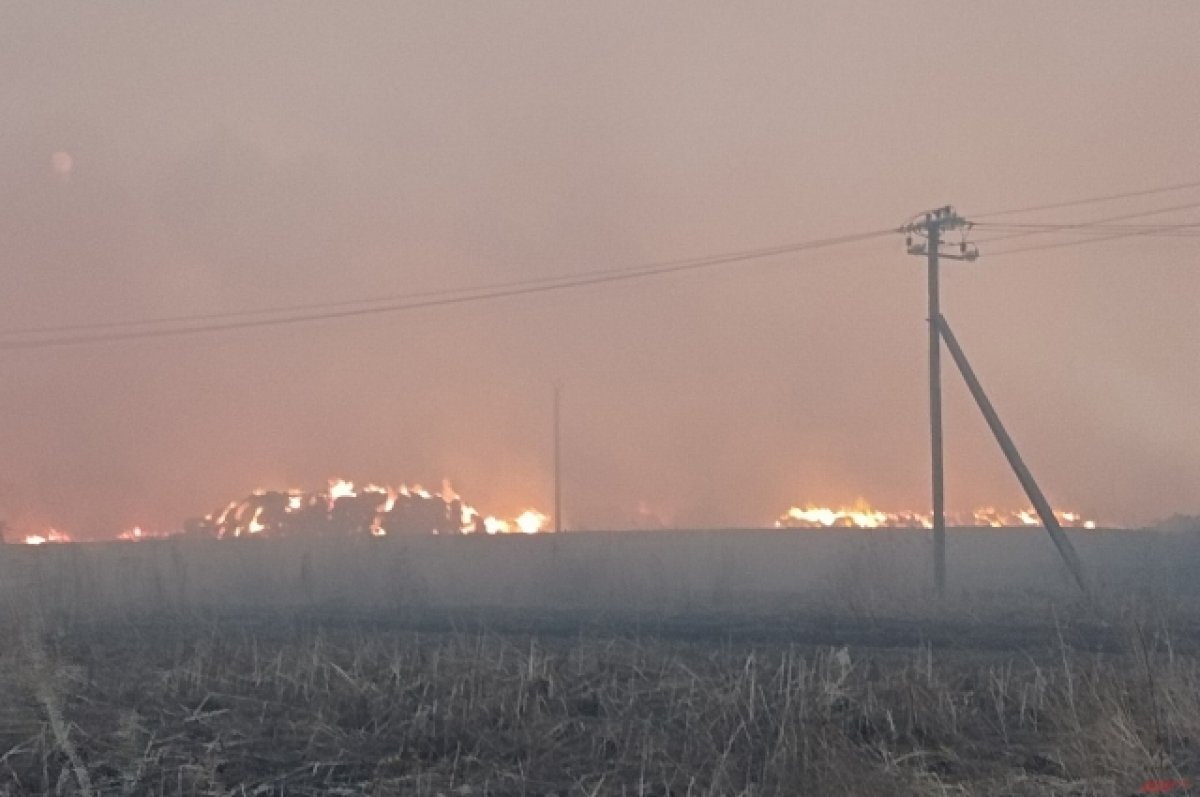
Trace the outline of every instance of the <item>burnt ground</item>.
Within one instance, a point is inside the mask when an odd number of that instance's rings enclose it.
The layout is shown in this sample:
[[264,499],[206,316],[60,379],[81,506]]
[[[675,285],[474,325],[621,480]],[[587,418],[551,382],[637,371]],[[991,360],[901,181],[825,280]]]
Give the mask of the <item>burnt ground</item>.
[[1077,607],[1049,615],[1014,611],[982,617],[854,617],[834,612],[657,616],[480,610],[381,612],[345,609],[157,614],[122,620],[52,618],[5,629],[0,670],[0,794],[424,794],[569,795],[801,794],[1120,795],[1134,793],[1145,778],[1184,776],[1200,763],[1200,635],[1188,617],[1133,610],[1107,615]]

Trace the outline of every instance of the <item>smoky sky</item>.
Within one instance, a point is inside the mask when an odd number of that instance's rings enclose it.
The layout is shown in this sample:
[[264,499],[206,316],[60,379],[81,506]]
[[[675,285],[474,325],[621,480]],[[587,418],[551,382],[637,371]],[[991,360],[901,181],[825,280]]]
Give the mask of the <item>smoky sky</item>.
[[[602,2],[3,4],[0,24],[0,240],[2,328],[119,321],[435,290],[747,249],[895,226],[925,208],[953,203],[964,215],[1199,180],[1200,7],[1193,3],[654,3]],[[552,503],[551,386],[563,385],[563,494],[569,527],[629,526],[650,512],[669,525],[764,524],[795,502],[846,503],[862,497],[883,508],[922,508],[929,504],[924,266],[894,237],[682,275],[387,316],[192,338],[0,353],[0,509],[12,524],[101,536],[134,524],[164,528],[260,487],[318,487],[331,477],[438,485],[443,477],[484,510],[509,514]],[[944,267],[943,308],[1025,457],[1054,502],[1110,521],[1136,523],[1200,509],[1200,271],[1195,238],[1148,237],[1000,257]],[[959,379],[946,372],[948,505],[1026,505]],[[1071,221],[1200,200],[1199,190],[1029,215],[1024,221]],[[1197,221],[1194,209],[1153,220]]]

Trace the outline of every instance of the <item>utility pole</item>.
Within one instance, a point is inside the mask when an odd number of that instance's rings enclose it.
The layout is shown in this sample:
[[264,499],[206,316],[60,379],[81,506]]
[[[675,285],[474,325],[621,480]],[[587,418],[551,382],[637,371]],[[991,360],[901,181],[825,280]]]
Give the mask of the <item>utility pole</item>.
[[944,490],[944,454],[941,393],[940,338],[935,319],[940,316],[940,293],[939,270],[940,225],[930,223],[927,227],[927,277],[929,340],[929,391],[931,454],[931,469],[934,557],[934,581],[939,595],[944,593],[946,576],[946,556]]
[[[1049,503],[1022,458],[995,410],[940,309],[938,258],[974,262],[979,256],[977,248],[966,240],[966,233],[973,225],[957,214],[950,205],[917,215],[900,229],[907,234],[906,245],[909,254],[926,256],[928,269],[930,420],[932,459],[932,481],[935,584],[938,594],[944,594],[946,582],[946,552],[944,500],[943,443],[941,401],[940,346],[944,342],[1007,460],[1071,574],[1082,591],[1088,593],[1089,587],[1084,569],[1070,540],[1061,527]],[[955,247],[944,249],[943,231],[963,230],[963,239]],[[914,242],[914,235],[925,240]]]
[[[968,249],[964,242],[958,254],[941,251],[943,231],[966,228],[967,224],[949,205],[928,212],[910,222],[901,229],[908,234],[906,241],[908,254],[927,256],[927,268],[929,343],[929,396],[930,418],[932,517],[934,553],[934,582],[938,594],[944,594],[946,577],[946,558],[943,443],[940,356],[941,336],[937,320],[940,316],[939,257],[962,260],[974,260],[978,255],[974,248]],[[914,234],[926,240],[914,242]]]
[[553,433],[554,483],[554,529],[556,533],[562,533],[561,479],[561,384],[555,383],[554,388]]

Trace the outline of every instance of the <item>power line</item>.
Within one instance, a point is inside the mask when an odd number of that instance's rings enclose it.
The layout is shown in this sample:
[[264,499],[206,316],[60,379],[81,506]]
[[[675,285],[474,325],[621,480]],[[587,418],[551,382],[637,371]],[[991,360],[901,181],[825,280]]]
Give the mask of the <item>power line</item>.
[[[263,308],[77,324],[0,329],[0,350],[34,349],[116,341],[179,336],[288,325],[392,313],[477,302],[631,280],[710,267],[882,237],[899,230],[885,229],[850,235],[737,252],[544,277],[336,301],[304,303]],[[1200,207],[1200,201],[1075,223],[1056,224],[980,222],[975,227],[1012,231],[977,242],[984,243],[1062,232],[1079,232],[1096,237],[990,252],[989,257],[1111,240],[1136,235],[1193,235],[1200,223],[1115,227],[1107,223]],[[978,214],[976,218],[1012,215],[1170,192],[1200,187],[1200,180],[1155,188]]]
[[[1096,225],[1175,212],[1185,210],[1200,208],[1200,201],[1130,213],[1126,213],[1088,220],[1076,224],[1087,224]],[[1035,230],[1018,232],[995,236],[977,241],[978,245],[1004,240],[1008,240],[1045,234],[1050,231]],[[981,222],[981,226],[987,222]]]
[[1004,215],[1013,215],[1030,212],[1057,209],[1151,195],[1185,190],[1200,187],[1200,181],[1187,182],[1147,189],[1092,197],[1055,203],[981,213],[971,214],[971,219],[986,218]]
[[[94,334],[81,334],[21,340],[0,340],[0,350],[25,350],[143,339],[186,336],[246,329],[263,328],[394,313],[500,299],[692,271],[767,257],[864,241],[897,233],[895,227],[769,248],[686,260],[581,273],[571,277],[517,281],[446,291],[435,291],[396,297],[396,301],[378,306],[346,307],[346,303],[313,304],[304,307],[313,311],[278,317],[262,318],[251,312],[241,315],[217,314],[224,320],[183,326],[169,326]],[[72,331],[68,328],[45,328],[45,334]],[[189,322],[203,317],[185,316]],[[118,324],[139,322],[112,322]]]
[[1146,231],[1135,230],[1081,239],[1046,243],[1001,250],[996,252],[990,252],[987,256],[991,258],[1018,253],[1028,252],[1090,244],[1137,236],[1144,236],[1152,234]]
[[677,266],[705,265],[727,261],[731,258],[763,257],[790,252],[807,247],[810,242],[799,242],[763,248],[696,257],[659,261],[628,266],[517,280],[494,282],[456,288],[438,289],[333,301],[314,302],[208,313],[201,313],[128,320],[0,329],[0,338],[33,335],[107,330],[239,319],[374,305],[391,304],[493,290],[506,290],[511,288],[551,284],[566,280],[603,275],[649,272]]
[[1180,234],[1189,235],[1200,233],[1200,222],[1169,224],[1120,225],[1096,223],[1059,224],[1041,223],[1011,224],[983,222],[973,225],[975,228],[993,230],[1030,230],[1040,232],[1068,232],[1077,231],[1082,233],[1136,231],[1151,235],[1157,234],[1168,235]]

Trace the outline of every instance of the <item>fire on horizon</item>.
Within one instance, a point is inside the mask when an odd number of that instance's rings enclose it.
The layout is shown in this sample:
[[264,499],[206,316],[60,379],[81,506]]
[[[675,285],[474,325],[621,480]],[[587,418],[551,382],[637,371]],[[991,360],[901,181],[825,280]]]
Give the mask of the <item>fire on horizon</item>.
[[[257,537],[269,538],[331,534],[378,537],[419,534],[445,535],[468,534],[545,534],[553,528],[550,517],[532,506],[512,519],[483,513],[464,501],[448,480],[434,493],[418,485],[393,487],[371,484],[361,487],[341,478],[330,480],[326,489],[312,491],[259,489],[206,516],[188,519],[178,529],[155,531],[136,526],[116,535],[114,540],[133,541],[178,536],[230,539]],[[851,528],[866,529],[900,528],[931,529],[932,517],[928,512],[879,510],[861,498],[848,508],[808,503],[791,507],[770,524],[779,529]],[[1002,510],[985,506],[966,513],[948,513],[947,522],[949,526],[1005,528],[1041,525],[1033,509]],[[20,540],[29,545],[73,542],[71,534],[54,528],[25,534]],[[1097,528],[1097,522],[1075,511],[1055,512],[1062,526],[1089,530]]]
[[[794,506],[776,520],[776,528],[818,528],[823,527],[872,528],[914,528],[931,529],[933,525],[932,513],[910,511],[892,512],[879,511],[861,499],[853,507],[836,509],[808,504],[801,508]],[[982,507],[967,513],[946,513],[946,525],[953,527],[1033,527],[1042,524],[1034,509],[1010,510],[999,510],[993,507]],[[1081,513],[1070,511],[1055,511],[1055,516],[1064,527],[1081,528],[1091,530],[1098,528],[1097,521],[1085,518]]]

